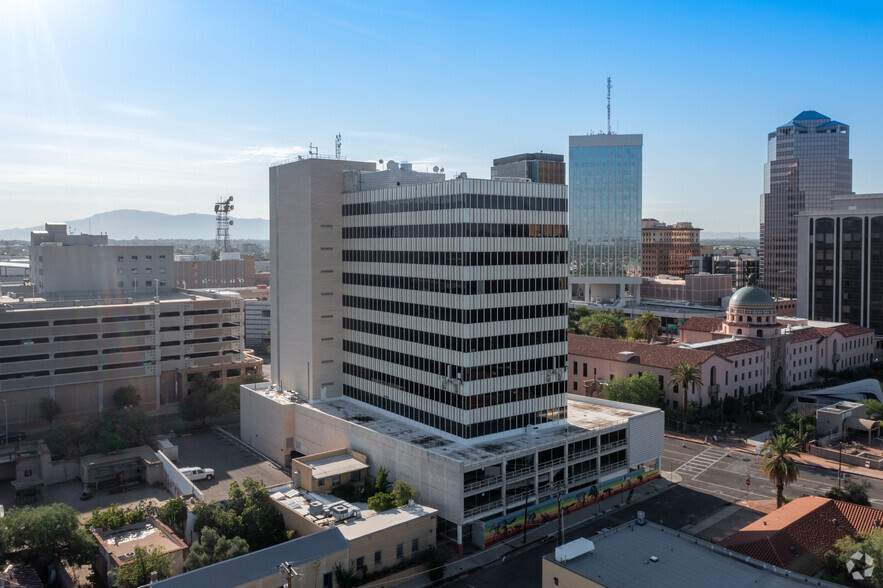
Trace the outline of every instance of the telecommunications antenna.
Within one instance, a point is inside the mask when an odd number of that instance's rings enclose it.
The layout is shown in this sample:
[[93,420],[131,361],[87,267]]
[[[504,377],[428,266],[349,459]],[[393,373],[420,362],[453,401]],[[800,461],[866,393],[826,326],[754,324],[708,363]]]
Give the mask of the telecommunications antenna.
[[438,166],[434,166],[433,168],[433,172],[436,173],[440,172],[439,171],[439,167]]

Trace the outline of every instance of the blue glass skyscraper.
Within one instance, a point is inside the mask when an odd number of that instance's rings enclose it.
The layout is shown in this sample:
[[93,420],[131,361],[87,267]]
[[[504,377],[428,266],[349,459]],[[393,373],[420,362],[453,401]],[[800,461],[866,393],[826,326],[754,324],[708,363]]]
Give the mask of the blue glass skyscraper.
[[641,282],[640,274],[642,198],[642,154],[643,136],[639,134],[573,135],[569,138],[570,268],[572,295],[575,299],[606,303],[629,294],[636,295]]

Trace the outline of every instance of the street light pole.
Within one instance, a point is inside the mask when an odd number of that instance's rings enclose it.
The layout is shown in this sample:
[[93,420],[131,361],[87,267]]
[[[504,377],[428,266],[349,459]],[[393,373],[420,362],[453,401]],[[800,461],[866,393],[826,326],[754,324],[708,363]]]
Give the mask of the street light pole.
[[839,450],[838,467],[838,488],[841,487],[842,473],[842,439],[838,445]]
[[5,444],[8,444],[9,429],[8,426],[8,408],[6,399],[3,399],[4,408],[5,412]]

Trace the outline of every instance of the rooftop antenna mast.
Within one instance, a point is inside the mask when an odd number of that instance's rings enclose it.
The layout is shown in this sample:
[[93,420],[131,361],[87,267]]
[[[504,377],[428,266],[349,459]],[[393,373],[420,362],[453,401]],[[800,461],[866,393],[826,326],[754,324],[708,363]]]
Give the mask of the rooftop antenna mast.
[[335,156],[338,161],[341,157],[341,140],[342,138],[340,133],[338,133],[335,138]]
[[230,244],[229,227],[234,224],[233,220],[229,219],[229,212],[234,209],[232,202],[234,196],[230,196],[225,199],[219,198],[214,207],[216,218],[216,240],[215,247],[212,252],[212,259],[219,259],[221,252],[230,252]]
[[607,134],[611,136],[611,91],[612,85],[611,78],[609,75],[607,78]]

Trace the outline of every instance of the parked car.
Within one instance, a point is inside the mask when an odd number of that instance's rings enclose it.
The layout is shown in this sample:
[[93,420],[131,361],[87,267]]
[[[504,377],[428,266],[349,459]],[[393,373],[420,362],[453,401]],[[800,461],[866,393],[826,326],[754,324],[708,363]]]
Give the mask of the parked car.
[[0,446],[7,443],[14,443],[22,440],[26,438],[26,434],[22,432],[17,432],[14,431],[3,434],[0,434]]
[[186,477],[192,481],[200,480],[204,479],[209,480],[213,479],[214,475],[214,470],[210,468],[192,467],[185,467],[179,469]]

